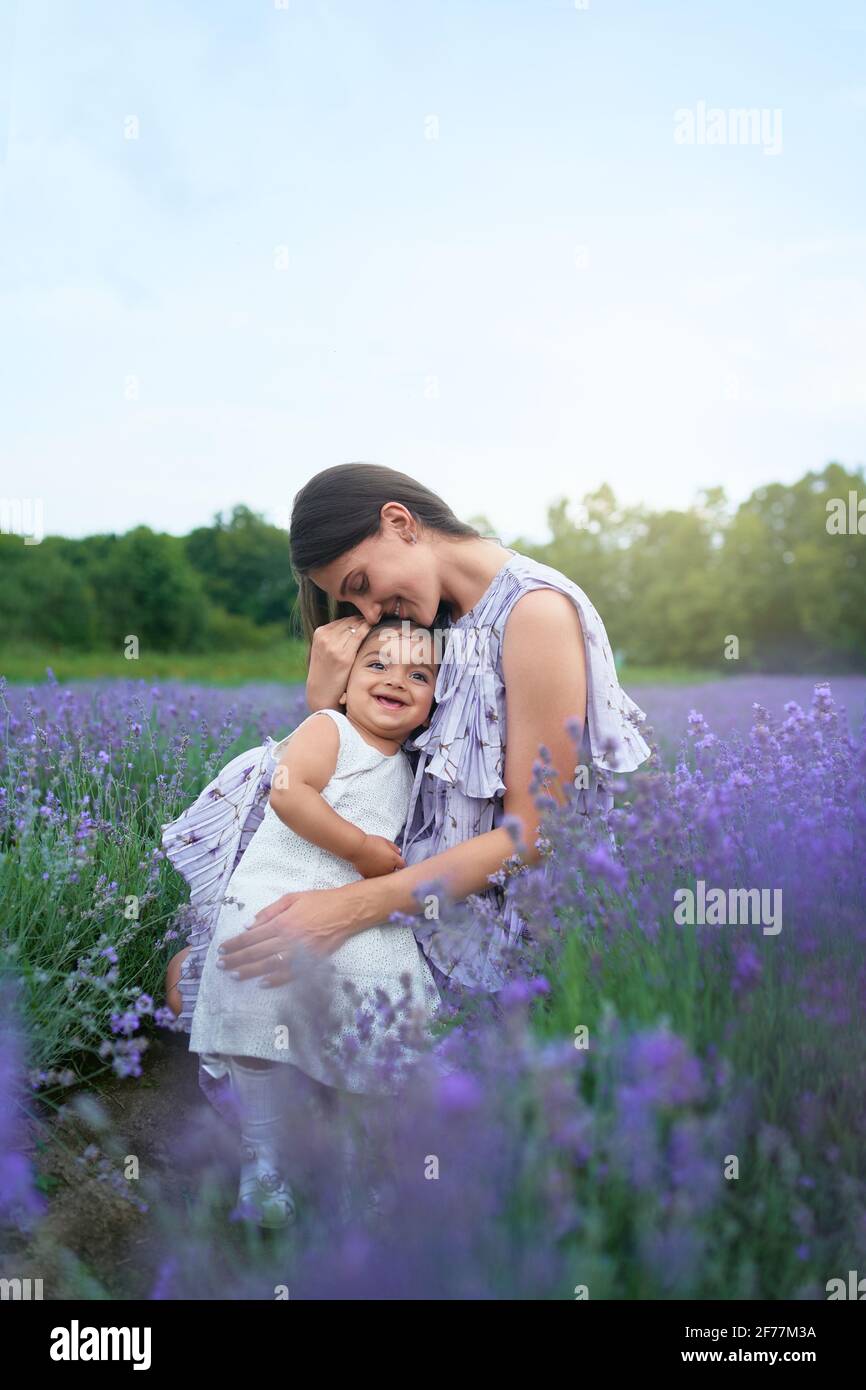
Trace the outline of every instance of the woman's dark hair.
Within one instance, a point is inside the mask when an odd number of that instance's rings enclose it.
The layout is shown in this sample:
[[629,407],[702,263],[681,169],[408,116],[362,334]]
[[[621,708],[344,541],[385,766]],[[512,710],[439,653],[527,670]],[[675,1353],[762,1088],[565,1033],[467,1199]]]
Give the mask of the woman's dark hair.
[[479,530],[459,520],[439,496],[413,478],[385,466],[360,462],[336,465],[315,475],[294,497],[290,528],[291,563],[299,588],[297,607],[308,649],[317,626],[359,611],[348,600],[335,602],[309,578],[309,569],[324,567],[379,531],[381,506],[390,501],[400,502],[424,527],[453,536],[482,538]]

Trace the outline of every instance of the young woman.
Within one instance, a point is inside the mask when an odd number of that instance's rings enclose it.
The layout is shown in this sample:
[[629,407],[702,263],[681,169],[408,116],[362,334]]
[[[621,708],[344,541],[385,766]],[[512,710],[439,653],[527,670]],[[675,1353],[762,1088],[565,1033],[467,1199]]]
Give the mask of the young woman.
[[[505,818],[519,831],[519,862],[537,863],[539,814],[532,789],[534,766],[544,748],[558,779],[548,791],[561,802],[566,785],[576,786],[575,731],[588,776],[578,792],[587,812],[612,805],[606,774],[635,770],[651,753],[635,725],[644,715],[620,687],[604,625],[582,588],[552,568],[497,543],[458,519],[442,499],[411,477],[382,466],[356,463],[332,467],[311,478],[294,499],[291,526],[292,563],[298,579],[300,608],[310,648],[307,695],[310,710],[336,708],[357,650],[374,623],[387,614],[446,629],[431,722],[412,742],[419,755],[401,852],[406,865],[389,874],[333,888],[287,893],[258,913],[252,926],[220,945],[227,964],[240,980],[257,977],[274,986],[291,979],[290,955],[295,943],[328,955],[352,937],[401,913],[417,916],[416,935],[440,986],[498,988],[503,981],[504,952],[521,936],[525,926],[492,877],[514,858],[515,844]],[[500,911],[474,914],[476,924],[455,935],[425,897],[435,885],[457,901],[476,894]]]

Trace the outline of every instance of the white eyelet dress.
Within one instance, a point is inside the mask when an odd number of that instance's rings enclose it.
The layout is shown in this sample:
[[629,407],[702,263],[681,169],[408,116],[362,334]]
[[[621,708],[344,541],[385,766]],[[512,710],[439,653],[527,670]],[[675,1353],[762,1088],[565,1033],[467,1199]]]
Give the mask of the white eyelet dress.
[[[322,1083],[353,1091],[389,1090],[370,1063],[387,1055],[397,1070],[442,1004],[437,986],[410,927],[399,925],[374,926],[354,936],[328,957],[292,962],[297,975],[287,984],[262,989],[257,979],[235,980],[228,969],[218,969],[220,943],[242,932],[259,911],[290,891],[339,887],[361,878],[351,863],[305,840],[280,819],[268,802],[261,821],[230,878],[201,973],[190,1030],[190,1051],[199,1053],[202,1066],[214,1078],[227,1074],[226,1055],[249,1056],[291,1063]],[[330,716],[338,726],[341,742],[335,771],[321,795],[344,818],[367,833],[395,840],[405,823],[413,781],[412,767],[404,750],[388,756],[366,742],[345,714],[328,708],[308,717]],[[389,1011],[380,991],[384,991],[396,1009]],[[291,734],[272,750],[278,757]]]

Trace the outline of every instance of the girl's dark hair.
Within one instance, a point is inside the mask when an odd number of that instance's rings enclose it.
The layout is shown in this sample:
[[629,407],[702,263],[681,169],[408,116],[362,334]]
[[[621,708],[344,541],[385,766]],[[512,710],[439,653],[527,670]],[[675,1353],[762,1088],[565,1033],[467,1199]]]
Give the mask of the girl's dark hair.
[[[297,608],[308,649],[316,628],[338,618],[355,614],[358,610],[347,600],[335,602],[309,578],[309,569],[324,567],[379,531],[381,506],[390,501],[400,502],[424,527],[453,536],[482,538],[477,528],[459,520],[439,496],[408,475],[384,466],[360,462],[336,465],[315,475],[294,497],[290,528],[291,563],[299,588]],[[441,609],[433,623],[438,625]]]
[[407,624],[411,635],[418,631],[426,633],[435,641],[435,629],[412,619],[398,617],[391,615],[384,615],[375,623],[370,625],[370,629],[364,638],[364,643],[375,632],[384,627],[402,630],[402,624]]

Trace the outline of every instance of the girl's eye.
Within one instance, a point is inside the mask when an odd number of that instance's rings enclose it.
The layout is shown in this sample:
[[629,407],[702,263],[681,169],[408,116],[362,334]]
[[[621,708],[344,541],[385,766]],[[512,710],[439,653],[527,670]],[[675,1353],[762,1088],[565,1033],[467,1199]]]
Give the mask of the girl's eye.
[[361,594],[365,592],[368,586],[368,582],[365,576],[363,583],[360,586],[353,589],[350,592],[354,594]]
[[[368,663],[368,668],[379,667],[385,669],[383,662],[373,657]],[[425,683],[429,683],[429,677],[427,673],[422,671],[417,671],[412,673],[413,677],[419,677]]]

